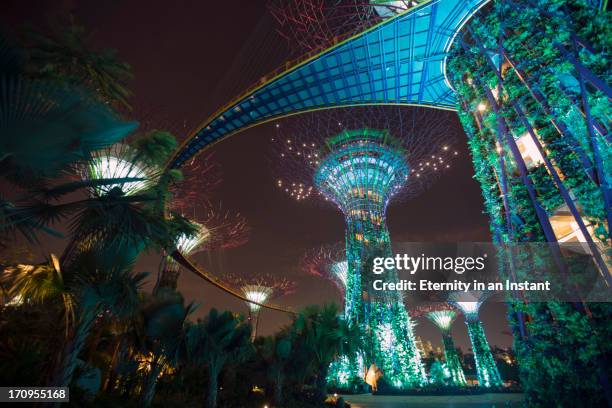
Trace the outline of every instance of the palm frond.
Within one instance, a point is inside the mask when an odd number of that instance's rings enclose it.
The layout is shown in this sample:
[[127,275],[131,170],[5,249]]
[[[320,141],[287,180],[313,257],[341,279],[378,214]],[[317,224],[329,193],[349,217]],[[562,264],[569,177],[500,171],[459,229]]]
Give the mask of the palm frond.
[[133,131],[138,125],[133,122],[123,122],[105,106],[88,100],[78,89],[54,82],[29,80],[13,76],[0,76],[0,161],[4,175],[15,183],[26,186],[31,185],[32,180],[57,176],[71,164],[89,157],[91,152],[110,145],[120,140]]

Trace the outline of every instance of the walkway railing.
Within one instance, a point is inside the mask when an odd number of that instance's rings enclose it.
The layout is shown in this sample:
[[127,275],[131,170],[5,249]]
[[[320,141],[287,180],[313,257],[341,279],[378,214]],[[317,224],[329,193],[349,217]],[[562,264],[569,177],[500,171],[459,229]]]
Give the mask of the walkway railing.
[[174,251],[170,256],[178,263],[193,273],[202,278],[223,291],[246,302],[254,304],[261,307],[294,315],[297,313],[290,308],[278,305],[257,302],[247,298],[241,293],[233,288],[228,284],[224,282],[220,279],[206,271],[202,268],[198,266],[192,261],[186,258],[178,251]]

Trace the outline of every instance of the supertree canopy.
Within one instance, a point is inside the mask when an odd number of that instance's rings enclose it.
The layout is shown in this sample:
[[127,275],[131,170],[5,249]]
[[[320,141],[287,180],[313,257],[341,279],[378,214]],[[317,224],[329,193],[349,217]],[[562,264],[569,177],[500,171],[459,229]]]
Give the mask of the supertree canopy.
[[288,41],[291,49],[296,55],[326,48],[349,36],[360,32],[382,21],[417,5],[424,0],[405,0],[281,0],[274,0],[269,2],[268,8],[276,21],[278,34]]
[[249,240],[250,228],[245,218],[240,214],[225,209],[220,205],[215,206],[209,206],[201,217],[201,223],[209,230],[209,238],[203,242],[203,249],[208,251],[213,250],[221,250],[235,248],[245,244]]
[[[450,147],[452,137],[442,115],[442,122],[433,122],[429,129],[416,125],[427,118],[427,111],[382,107],[367,107],[312,114],[301,119],[302,128],[296,131],[292,125],[277,124],[279,131],[275,141],[279,151],[278,165],[284,167],[285,175],[277,179],[277,185],[295,199],[301,201],[318,194],[334,204],[343,213],[345,220],[347,275],[345,294],[345,317],[349,323],[359,325],[370,344],[365,351],[367,358],[379,366],[390,383],[399,388],[421,385],[425,382],[425,373],[415,342],[411,322],[400,295],[374,292],[371,285],[373,277],[370,264],[373,258],[392,256],[390,237],[386,225],[386,210],[391,199],[402,194],[411,195],[420,192],[432,176],[450,167],[449,161],[455,153]],[[395,271],[388,271],[387,279],[397,278]]]
[[444,303],[439,303],[420,307],[415,311],[417,315],[421,315],[426,317],[436,325],[442,333],[442,337],[444,348],[444,353],[446,362],[446,366],[449,371],[452,385],[459,386],[466,386],[466,381],[464,373],[451,333],[452,324],[457,316],[457,312],[448,304]]
[[482,387],[498,387],[504,385],[487,341],[482,323],[479,319],[479,313],[480,307],[489,295],[487,292],[473,292],[465,293],[451,293],[451,303],[461,310],[465,317],[469,335],[473,350],[476,366],[479,384]]
[[252,339],[256,339],[261,309],[261,305],[266,304],[274,299],[294,292],[296,283],[288,279],[274,276],[274,275],[268,274],[248,277],[238,276],[233,276],[229,278],[239,289],[245,298],[250,301],[246,303],[249,308],[249,318],[252,328]]
[[[176,248],[183,256],[192,255],[201,251],[210,251],[234,248],[244,244],[248,241],[250,229],[244,218],[238,213],[234,214],[219,207],[209,206],[200,209],[196,207],[192,208],[194,215],[190,217],[198,219],[190,222],[196,227],[195,233],[188,235],[183,234],[177,239]],[[171,256],[167,256],[159,280],[159,286],[176,289],[180,272],[180,266]]]
[[202,203],[209,203],[211,200],[211,196],[222,181],[222,176],[220,166],[214,159],[213,154],[203,154],[192,159],[191,161],[181,168],[182,180],[173,183],[170,187],[170,191],[172,196],[169,205],[170,209],[187,217],[196,217],[197,209],[202,207]]
[[394,201],[411,198],[421,193],[438,177],[452,168],[452,163],[459,153],[453,147],[456,142],[458,134],[458,127],[453,113],[419,108],[388,106],[366,106],[362,107],[342,108],[303,114],[275,124],[276,136],[272,138],[276,157],[274,169],[278,176],[275,181],[279,189],[298,201],[302,201],[320,197],[325,201],[334,200],[316,188],[315,181],[315,173],[319,167],[329,137],[341,134],[343,130],[371,129],[376,130],[387,130],[392,139],[399,141],[400,155],[407,164],[409,177],[405,178],[400,188],[388,192]]
[[345,245],[336,244],[322,246],[307,252],[304,256],[301,263],[301,267],[304,272],[311,275],[328,279],[334,284],[342,295],[344,295],[348,276],[348,265],[346,258]]
[[377,17],[372,8],[367,1],[349,0],[275,0],[269,2],[268,7],[277,23],[277,32],[288,41],[294,53],[299,54],[331,46],[338,38],[354,32],[358,32],[373,24]]
[[240,288],[245,297],[249,300],[257,303],[248,303],[249,308],[251,312],[258,312],[261,307],[260,303],[263,304],[273,295],[273,288],[268,287],[260,284],[253,284],[251,285],[246,285]]
[[178,238],[176,245],[177,250],[184,254],[190,254],[204,243],[209,240],[211,236],[211,232],[206,226],[202,225],[192,222],[196,227],[196,233],[190,236],[183,234]]
[[112,184],[102,184],[91,188],[93,194],[97,196],[103,196],[114,190],[124,195],[132,195],[142,191],[148,188],[158,180],[160,175],[160,169],[150,164],[141,158],[138,150],[126,144],[122,144],[118,143],[108,148],[98,151],[93,154],[91,159],[82,173],[83,179],[96,180],[100,180],[117,179],[117,182]]

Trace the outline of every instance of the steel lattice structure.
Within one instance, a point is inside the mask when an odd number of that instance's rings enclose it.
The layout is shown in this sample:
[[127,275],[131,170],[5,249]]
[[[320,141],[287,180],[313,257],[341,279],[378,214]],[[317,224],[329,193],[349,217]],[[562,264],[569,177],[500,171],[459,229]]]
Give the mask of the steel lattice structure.
[[343,1],[339,0],[309,0],[287,1],[279,0],[270,2],[268,7],[277,23],[277,32],[288,42],[292,52],[297,54],[329,47],[339,38],[349,33],[356,33],[379,21],[373,8],[366,2],[358,0]]
[[276,21],[278,34],[287,41],[292,53],[300,55],[306,52],[311,52],[332,46],[349,35],[358,33],[372,26],[407,10],[412,7],[424,2],[424,0],[373,0],[369,1],[357,0],[276,0],[269,3],[268,8]]
[[203,149],[213,143],[250,127],[299,112],[348,106],[390,104],[427,106],[450,110],[455,110],[455,97],[445,75],[447,53],[458,31],[465,23],[488,0],[430,0],[417,5],[315,55],[310,55],[295,64],[286,64],[278,70],[264,77],[255,85],[220,109],[194,130],[168,165],[178,168]]
[[376,130],[384,129],[401,141],[401,155],[406,162],[408,169],[400,188],[393,189],[394,200],[408,199],[418,195],[440,176],[452,170],[452,163],[459,153],[453,148],[458,138],[451,123],[455,120],[451,112],[437,112],[427,109],[407,107],[377,106],[365,106],[308,113],[275,123],[275,136],[272,140],[276,156],[274,170],[277,175],[275,182],[278,187],[292,198],[301,201],[317,197],[330,201],[330,196],[323,193],[316,188],[314,175],[321,161],[321,153],[325,148],[328,138],[345,130],[368,128]]
[[220,165],[214,160],[213,154],[205,154],[193,159],[188,163],[181,167],[182,179],[173,183],[170,187],[171,197],[169,204],[170,210],[180,213],[187,217],[197,217],[197,207],[202,206],[204,202],[210,208],[210,199],[211,195],[222,182],[222,177]]

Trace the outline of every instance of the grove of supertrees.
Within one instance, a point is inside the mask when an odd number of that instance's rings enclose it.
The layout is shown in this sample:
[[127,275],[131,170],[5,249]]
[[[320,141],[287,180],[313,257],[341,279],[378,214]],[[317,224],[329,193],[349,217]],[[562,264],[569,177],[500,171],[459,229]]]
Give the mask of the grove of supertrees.
[[[359,326],[364,340],[365,364],[375,363],[384,373],[386,381],[393,387],[403,388],[423,385],[426,381],[424,368],[416,346],[411,322],[400,293],[380,293],[372,289],[371,263],[373,258],[392,256],[390,236],[386,224],[386,211],[389,203],[400,196],[409,197],[421,192],[435,176],[448,169],[456,152],[452,149],[453,135],[443,114],[432,121],[427,110],[374,106],[312,113],[276,125],[277,135],[273,140],[278,156],[277,164],[281,172],[276,181],[277,186],[299,202],[316,195],[334,204],[344,215],[347,270],[344,307],[344,316],[348,323]],[[397,279],[396,271],[388,271],[388,279]]]
[[479,315],[480,307],[486,300],[490,296],[490,292],[476,292],[461,293],[455,292],[450,295],[450,303],[462,312],[465,318],[472,347],[474,356],[479,384],[479,386],[488,388],[493,387],[501,387],[503,383],[484,332],[484,328],[480,320]]
[[423,316],[430,320],[441,332],[444,348],[444,355],[447,369],[449,370],[451,385],[458,386],[466,386],[466,379],[454,341],[451,332],[452,325],[457,316],[457,310],[447,303],[433,303],[435,304],[423,305],[411,311],[411,316]]
[[263,306],[267,304],[276,298],[293,293],[295,290],[295,282],[284,277],[280,277],[270,274],[258,274],[260,275],[231,276],[229,279],[248,301],[245,301],[249,309],[249,319],[252,328],[251,333],[251,337],[254,342],[257,335],[262,305]]

